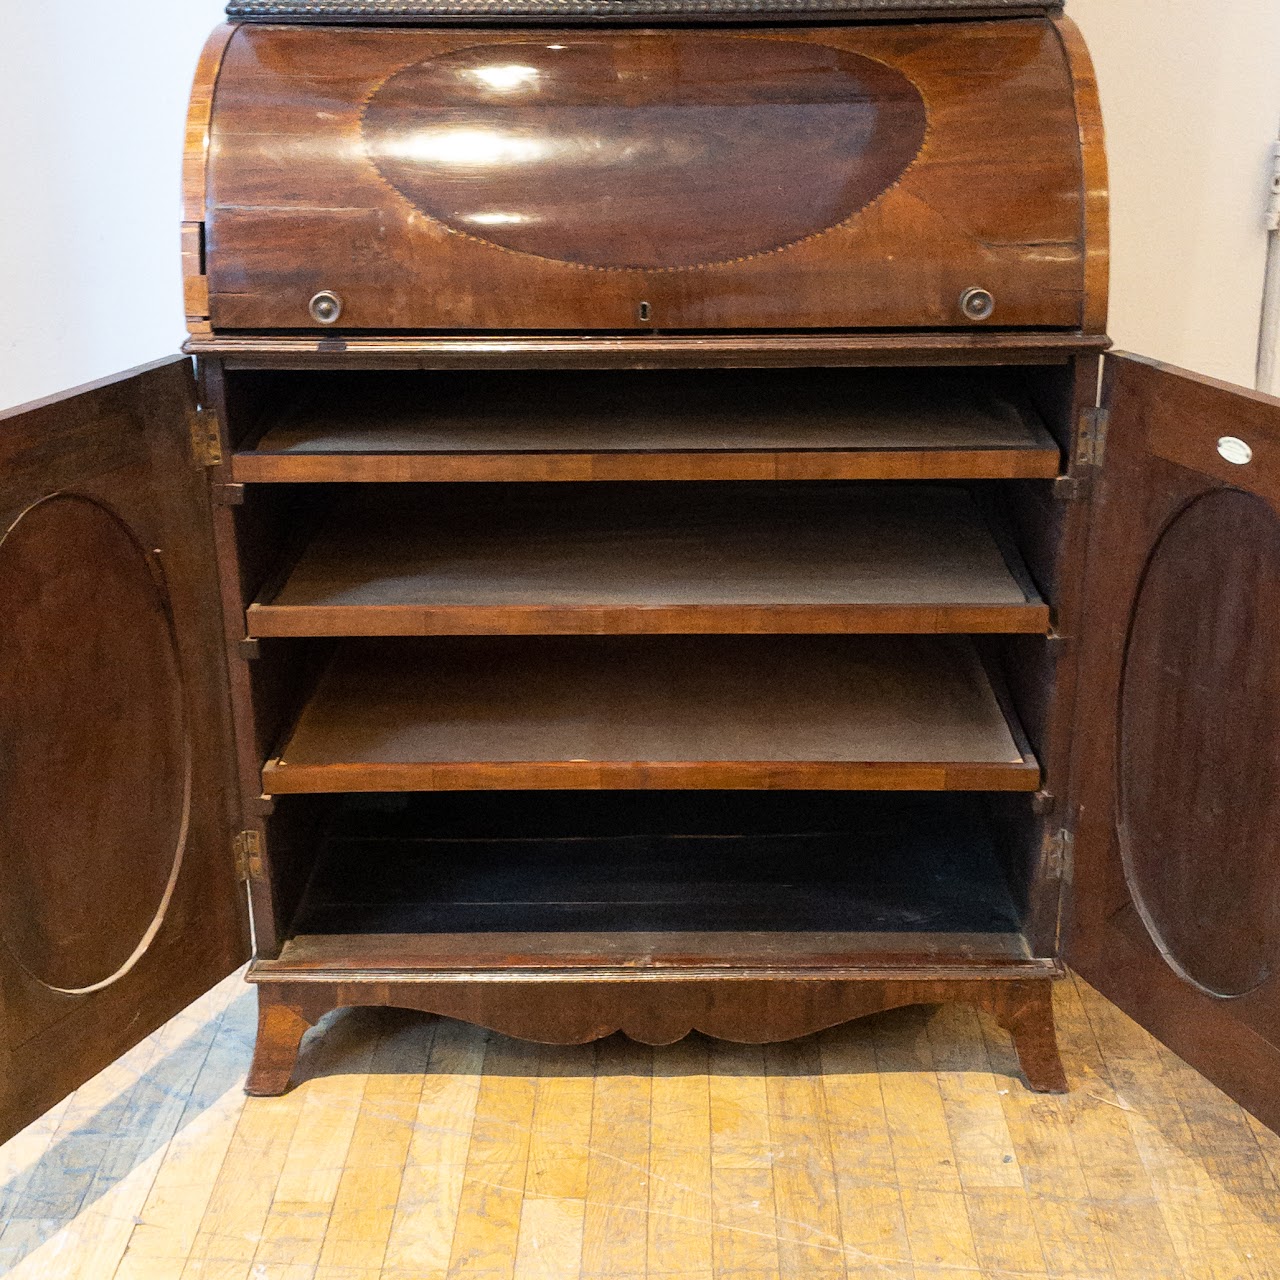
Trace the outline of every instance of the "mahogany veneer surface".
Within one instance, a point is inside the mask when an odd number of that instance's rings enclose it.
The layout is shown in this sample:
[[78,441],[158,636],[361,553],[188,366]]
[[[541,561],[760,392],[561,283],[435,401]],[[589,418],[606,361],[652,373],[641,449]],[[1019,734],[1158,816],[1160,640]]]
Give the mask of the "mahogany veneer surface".
[[190,456],[196,390],[187,361],[171,359],[0,414],[0,866],[5,890],[0,898],[0,1142],[17,1133],[244,962],[250,951],[244,898],[228,852],[231,815],[230,728],[205,480]]
[[282,407],[267,418],[257,439],[233,458],[236,481],[323,481],[747,479],[1052,477],[1059,473],[1060,450],[1028,402],[999,372],[801,369],[638,372],[579,371],[568,377],[534,372],[447,373],[311,374],[279,384]]
[[971,643],[954,637],[493,638],[347,642],[340,647],[282,751],[263,769],[267,793],[502,788],[827,788],[1036,790],[1040,768],[1016,743]]
[[[454,31],[416,27],[356,28],[240,27],[225,50],[210,121],[205,212],[210,316],[215,330],[321,330],[307,304],[322,289],[342,295],[344,331],[564,331],[1041,327],[1078,330],[1084,322],[1084,198],[1079,125],[1070,63],[1054,24],[1042,18],[1003,21],[700,31],[591,29]],[[975,320],[962,309],[961,296],[975,286],[994,294],[995,312]]]
[[968,492],[950,487],[749,484],[740,486],[431,487],[397,492],[362,491],[327,518],[283,584],[248,609],[248,632],[255,636],[617,632],[1045,632],[1050,615],[1028,580],[1019,585]]

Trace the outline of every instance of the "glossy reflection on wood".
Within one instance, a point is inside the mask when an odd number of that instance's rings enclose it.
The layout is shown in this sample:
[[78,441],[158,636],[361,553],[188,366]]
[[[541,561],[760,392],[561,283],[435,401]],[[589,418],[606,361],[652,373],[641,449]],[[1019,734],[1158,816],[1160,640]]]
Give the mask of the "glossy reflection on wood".
[[1093,61],[1080,30],[1070,18],[1059,15],[1054,20],[1068,58],[1074,89],[1081,148],[1084,196],[1084,237],[1085,307],[1082,328],[1088,333],[1101,334],[1106,333],[1109,305],[1111,246],[1110,241],[1110,185],[1104,123]]
[[187,119],[184,154],[182,200],[183,204],[182,259],[184,298],[188,330],[194,336],[208,336],[211,332],[209,317],[209,287],[205,249],[207,201],[207,177],[213,97],[224,54],[236,27],[232,24],[223,24],[210,35],[196,69]]
[[[898,180],[919,155],[926,134],[926,104],[903,73],[856,53],[803,41],[678,32],[581,32],[556,38],[474,45],[435,56],[397,73],[379,87],[364,111],[361,136],[380,172],[422,212],[459,233],[517,252],[589,267],[670,270],[710,266],[773,251],[822,232],[856,214]],[[753,199],[742,200],[741,181],[749,173]]]
[[[564,330],[1049,327],[1079,330],[1084,320],[1082,171],[1073,86],[1062,43],[1049,20],[684,33],[496,30],[484,36],[446,30],[242,27],[228,46],[214,99],[206,219],[211,313],[215,331],[317,329],[307,304],[322,289],[342,296],[341,330]],[[995,296],[994,316],[976,320],[962,311],[961,296],[975,286]]]

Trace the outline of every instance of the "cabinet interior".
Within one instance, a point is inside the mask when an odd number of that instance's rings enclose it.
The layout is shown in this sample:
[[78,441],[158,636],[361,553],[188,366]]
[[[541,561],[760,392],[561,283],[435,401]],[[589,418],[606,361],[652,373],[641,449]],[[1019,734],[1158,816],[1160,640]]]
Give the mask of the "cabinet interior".
[[227,370],[224,379],[239,505],[234,506],[257,755],[267,796],[273,936],[259,939],[262,955],[301,969],[356,962],[363,968],[605,967],[890,966],[908,953],[948,966],[1015,965],[1054,955],[1039,896],[1038,793],[1047,787],[1041,749],[1057,688],[1062,506],[1054,486],[1069,438],[1070,368],[961,368],[461,373]]

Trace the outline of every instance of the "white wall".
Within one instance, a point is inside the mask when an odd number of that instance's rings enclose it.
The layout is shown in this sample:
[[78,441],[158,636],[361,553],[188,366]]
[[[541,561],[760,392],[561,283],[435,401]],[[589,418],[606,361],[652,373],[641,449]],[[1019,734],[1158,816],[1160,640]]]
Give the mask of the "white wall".
[[1097,67],[1107,129],[1113,199],[1112,334],[1119,346],[1233,381],[1253,386],[1267,247],[1264,220],[1271,146],[1280,131],[1280,0],[1068,0],[1067,11],[1083,29]]
[[0,408],[13,406],[177,351],[184,336],[179,257],[180,179],[186,109],[193,72],[205,38],[221,19],[223,0],[0,0]]
[[[180,164],[188,86],[203,40],[220,18],[223,0],[23,0],[0,20],[0,409],[176,351],[183,337],[178,241]],[[1239,382],[1252,383],[1266,244],[1261,219],[1269,145],[1280,127],[1280,0],[1069,0],[1068,11],[1082,24],[1098,65],[1111,145],[1115,227],[1112,331],[1120,345]]]

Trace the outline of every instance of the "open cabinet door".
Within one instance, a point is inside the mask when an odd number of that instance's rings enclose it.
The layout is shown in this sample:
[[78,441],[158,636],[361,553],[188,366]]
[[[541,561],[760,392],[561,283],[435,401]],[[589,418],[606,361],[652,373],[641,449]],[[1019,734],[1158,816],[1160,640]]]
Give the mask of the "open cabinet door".
[[1094,496],[1075,767],[1078,813],[1069,960],[1098,989],[1267,1124],[1280,1129],[1280,400],[1127,356],[1106,358],[1104,406],[1108,411],[1105,457]]
[[189,360],[172,360],[0,416],[0,994],[0,1140],[9,1137],[192,1001],[248,957],[247,917],[231,851],[233,773],[221,624],[204,476],[192,457],[195,387]]

